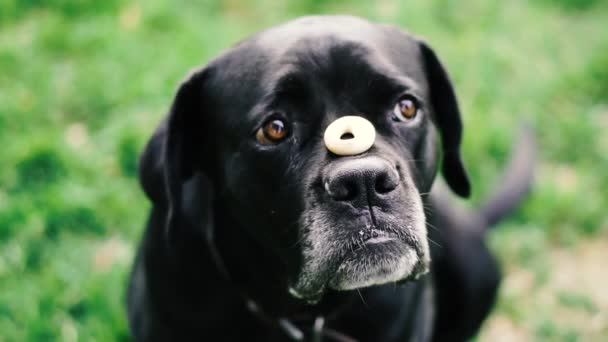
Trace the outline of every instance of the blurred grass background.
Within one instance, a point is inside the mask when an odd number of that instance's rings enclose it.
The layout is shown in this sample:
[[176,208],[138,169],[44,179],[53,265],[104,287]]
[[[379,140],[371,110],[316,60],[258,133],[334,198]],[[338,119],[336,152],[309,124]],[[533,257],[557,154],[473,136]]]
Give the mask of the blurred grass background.
[[527,120],[536,126],[541,147],[536,190],[520,212],[491,234],[491,243],[504,264],[505,277],[498,306],[478,340],[511,341],[608,341],[608,273],[603,264],[608,256],[608,3],[598,0],[429,1],[367,0],[335,1],[309,0],[296,2],[231,0],[195,2],[186,1],[0,0],[0,341],[96,340],[101,341],[128,340],[124,301],[127,275],[149,206],[137,184],[136,169],[138,153],[169,106],[179,81],[192,69],[253,32],[301,15],[321,13],[345,13],[395,24],[426,37],[450,69],[460,98],[465,122],[464,155],[472,175],[475,193],[471,204],[480,203],[491,190],[507,159],[520,122]]

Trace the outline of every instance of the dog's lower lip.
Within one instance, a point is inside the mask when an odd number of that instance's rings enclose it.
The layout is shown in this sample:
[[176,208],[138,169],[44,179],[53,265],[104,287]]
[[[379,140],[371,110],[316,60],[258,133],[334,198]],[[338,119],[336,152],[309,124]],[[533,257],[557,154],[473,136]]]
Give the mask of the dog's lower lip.
[[363,242],[367,244],[374,244],[386,242],[391,241],[396,239],[385,231],[377,229],[372,229],[371,232],[367,233],[360,231],[360,235],[365,236],[363,235],[367,235],[365,240]]
[[374,244],[386,242],[394,240],[395,239],[387,236],[378,236],[380,237],[376,237],[366,240],[365,243],[370,244]]

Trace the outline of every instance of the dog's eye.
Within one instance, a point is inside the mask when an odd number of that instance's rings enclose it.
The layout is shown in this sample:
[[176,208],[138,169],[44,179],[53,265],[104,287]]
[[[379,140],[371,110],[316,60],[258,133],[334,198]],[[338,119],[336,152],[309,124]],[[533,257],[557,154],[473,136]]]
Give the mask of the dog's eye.
[[283,140],[288,136],[288,131],[287,126],[283,120],[274,118],[267,121],[257,132],[256,137],[258,141],[264,144],[274,144],[278,143]]
[[418,111],[418,107],[417,103],[415,99],[409,96],[404,96],[406,97],[401,97],[395,106],[393,110],[392,116],[393,120],[398,121],[403,121],[410,120],[416,117]]

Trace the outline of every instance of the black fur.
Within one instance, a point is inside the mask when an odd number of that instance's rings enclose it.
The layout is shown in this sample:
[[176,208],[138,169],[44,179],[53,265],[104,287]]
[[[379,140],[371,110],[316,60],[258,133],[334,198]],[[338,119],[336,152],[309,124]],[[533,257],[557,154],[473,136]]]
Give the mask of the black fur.
[[[180,86],[166,121],[162,122],[146,147],[140,162],[140,183],[152,203],[149,221],[136,259],[129,289],[129,318],[131,331],[136,341],[216,340],[221,341],[281,341],[290,339],[276,324],[279,318],[289,319],[309,337],[314,318],[325,317],[327,328],[362,341],[463,341],[474,336],[493,305],[500,278],[498,267],[484,240],[485,230],[519,202],[530,185],[531,168],[523,168],[518,177],[517,197],[505,190],[486,207],[491,218],[456,207],[451,193],[432,188],[443,150],[442,173],[450,188],[460,196],[469,196],[470,186],[460,154],[462,125],[455,94],[445,69],[427,44],[395,28],[348,17],[308,17],[279,26],[245,40],[194,73]],[[322,140],[324,128],[336,118],[347,115],[361,115],[374,124],[378,135],[372,149],[360,155],[340,158],[327,151]],[[287,123],[290,137],[277,145],[264,145],[256,140],[256,131],[268,118],[279,117]],[[395,122],[390,116],[395,103],[404,92],[418,99],[421,110],[412,122]],[[249,298],[265,311],[264,318],[247,308]],[[375,234],[387,234],[389,242],[369,244]],[[377,285],[347,291],[348,286],[371,281]],[[518,163],[531,164],[530,155],[518,158]],[[385,285],[383,277],[394,277]],[[404,273],[392,274],[402,266]]]

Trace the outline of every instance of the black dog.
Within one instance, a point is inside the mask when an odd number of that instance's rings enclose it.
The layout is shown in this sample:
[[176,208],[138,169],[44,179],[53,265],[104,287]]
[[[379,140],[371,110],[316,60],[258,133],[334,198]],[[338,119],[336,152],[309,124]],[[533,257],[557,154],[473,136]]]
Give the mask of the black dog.
[[[253,341],[307,340],[346,341],[466,340],[474,336],[493,304],[500,277],[498,268],[484,241],[484,230],[514,208],[529,188],[532,155],[523,148],[504,183],[508,185],[478,214],[456,208],[448,193],[436,189],[429,195],[438,169],[440,150],[443,178],[457,195],[468,197],[471,188],[459,152],[462,131],[460,115],[454,91],[447,74],[431,48],[420,40],[395,28],[350,17],[308,17],[254,35],[192,74],[179,88],[167,120],[162,123],[150,141],[141,159],[140,175],[143,188],[153,204],[145,236],[137,256],[129,290],[129,318],[132,333],[137,341],[182,341],[186,340]],[[372,148],[354,156],[339,156],[327,151],[322,134],[335,119],[349,114],[364,117],[375,126],[376,136]],[[524,145],[532,144],[528,133]]]

